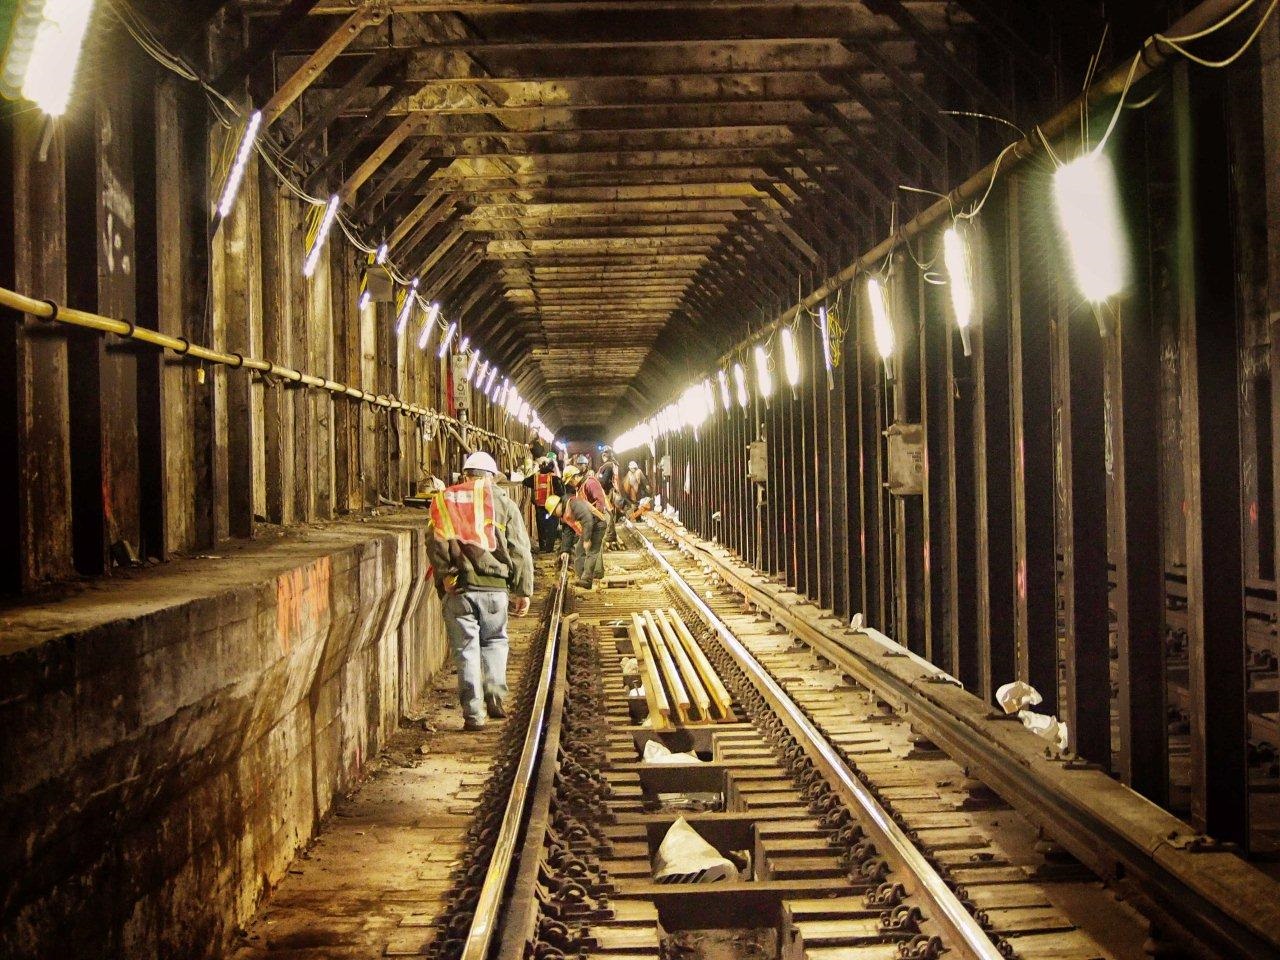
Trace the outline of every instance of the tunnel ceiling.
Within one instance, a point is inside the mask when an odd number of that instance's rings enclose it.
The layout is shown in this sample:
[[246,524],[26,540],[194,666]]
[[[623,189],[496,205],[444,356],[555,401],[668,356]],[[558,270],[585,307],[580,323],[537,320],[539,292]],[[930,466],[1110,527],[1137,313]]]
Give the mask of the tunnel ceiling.
[[[345,207],[372,242],[389,237],[400,269],[424,276],[423,290],[493,355],[552,426],[607,431],[645,414],[750,326],[884,233],[899,182],[937,188],[976,159],[971,127],[942,113],[942,105],[1009,112],[986,88],[970,55],[982,3],[729,0],[541,0],[354,4],[327,0],[244,0],[221,9],[221,85],[248,80],[255,100],[289,102],[271,131],[316,194],[343,190]],[[1033,3],[1020,16],[1038,16]]]

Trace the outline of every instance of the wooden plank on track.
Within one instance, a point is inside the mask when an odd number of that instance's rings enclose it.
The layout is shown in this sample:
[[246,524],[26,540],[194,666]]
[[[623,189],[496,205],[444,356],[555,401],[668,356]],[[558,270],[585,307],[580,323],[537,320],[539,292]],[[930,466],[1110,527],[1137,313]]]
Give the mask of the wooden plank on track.
[[655,620],[661,632],[666,647],[671,654],[678,669],[691,703],[698,711],[699,719],[708,720],[711,715],[711,703],[708,693],[687,652],[676,633],[665,611],[658,610],[655,615]]
[[670,704],[662,684],[652,650],[649,646],[643,621],[638,613],[631,613],[632,622],[629,631],[633,649],[640,663],[643,672],[646,697],[649,708],[650,727],[654,729],[662,729],[670,727]]
[[684,646],[710,697],[711,703],[722,721],[736,721],[732,708],[733,699],[701,647],[696,641],[680,614],[674,609],[669,609],[667,613],[677,634]]
[[644,634],[655,663],[668,692],[669,702],[674,706],[676,717],[682,725],[689,723],[691,702],[677,671],[671,655],[658,628],[651,611],[646,610],[641,614],[645,629]]

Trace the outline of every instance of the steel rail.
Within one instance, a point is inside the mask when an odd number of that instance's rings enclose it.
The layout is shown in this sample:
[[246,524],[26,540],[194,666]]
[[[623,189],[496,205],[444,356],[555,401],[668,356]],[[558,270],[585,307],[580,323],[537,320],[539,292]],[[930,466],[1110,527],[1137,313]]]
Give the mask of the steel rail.
[[645,549],[707,625],[715,631],[725,649],[752,680],[782,720],[801,741],[812,759],[861,813],[861,822],[879,851],[895,870],[894,879],[929,906],[929,917],[950,935],[944,938],[947,947],[975,960],[1004,960],[1000,950],[938,872],[803,711],[643,533],[628,520],[627,525],[640,539]]
[[318,376],[268,360],[215,349],[193,343],[184,337],[177,337],[121,320],[57,304],[51,300],[34,298],[0,286],[0,306],[49,322],[55,322],[133,340],[175,353],[180,357],[254,371],[308,387],[323,389],[336,395],[365,402],[423,420],[452,423],[511,448],[522,446],[518,442],[428,408],[404,401],[392,395],[373,394],[359,387]]
[[914,663],[901,655],[890,655],[883,642],[868,636],[875,649],[857,650],[858,638],[838,637],[807,621],[684,531],[665,525],[661,528],[703,561],[752,604],[910,719],[914,728],[963,765],[1103,879],[1124,884],[1151,917],[1222,955],[1280,959],[1280,885],[1230,851],[1197,834],[1191,827],[1097,769],[1047,758],[1042,740],[992,713],[991,708],[962,688],[929,675],[913,676],[903,664]]
[[461,954],[461,960],[487,960],[495,933],[500,927],[513,860],[522,848],[526,829],[526,810],[539,769],[546,728],[545,721],[554,688],[553,682],[561,648],[561,623],[567,591],[568,560],[561,560],[557,587],[528,727],[501,825],[494,845],[493,852]]

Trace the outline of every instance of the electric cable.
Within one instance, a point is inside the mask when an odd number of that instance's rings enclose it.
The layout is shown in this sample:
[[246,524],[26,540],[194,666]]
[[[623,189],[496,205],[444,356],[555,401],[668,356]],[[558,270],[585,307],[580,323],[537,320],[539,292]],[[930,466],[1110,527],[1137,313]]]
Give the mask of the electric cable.
[[1171,38],[1161,34],[1156,34],[1153,39],[1171,48],[1192,62],[1204,67],[1214,69],[1224,68],[1234,63],[1245,53],[1258,37],[1280,2],[1280,0],[1273,0],[1242,45],[1234,53],[1223,59],[1214,61],[1200,57],[1186,49],[1182,44],[1209,35],[1232,21],[1254,2],[1247,0],[1244,4],[1217,24],[1196,34],[1185,37]]
[[[199,86],[216,121],[226,129],[233,129],[244,116],[238,106],[204,79],[184,58],[166,49],[145,19],[127,0],[106,0],[111,12],[141,49],[161,66],[180,77]],[[313,206],[325,206],[329,200],[311,195],[283,170],[282,165],[300,179],[303,174],[295,163],[286,158],[283,151],[272,140],[268,131],[264,130],[255,141],[254,150],[286,190],[302,201]],[[335,218],[344,235],[357,250],[367,255],[378,250],[361,239],[353,222],[340,210]],[[410,281],[389,258],[384,263],[389,276],[400,286],[408,286]],[[211,288],[207,287],[203,324],[206,334],[211,322]],[[229,139],[216,166],[222,167],[233,144]],[[446,329],[442,310],[435,324],[441,329]],[[419,294],[415,294],[420,307],[427,309],[429,305]],[[209,234],[208,246],[211,255],[213,235]]]

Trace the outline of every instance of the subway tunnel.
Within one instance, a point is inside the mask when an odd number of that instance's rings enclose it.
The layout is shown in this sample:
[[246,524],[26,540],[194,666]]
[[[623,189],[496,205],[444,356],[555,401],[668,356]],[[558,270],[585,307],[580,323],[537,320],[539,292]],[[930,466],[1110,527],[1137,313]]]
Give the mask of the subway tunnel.
[[443,960],[899,960],[1280,957],[1280,326],[1280,0],[14,0],[0,4],[0,659],[0,957],[279,959],[427,956]]

